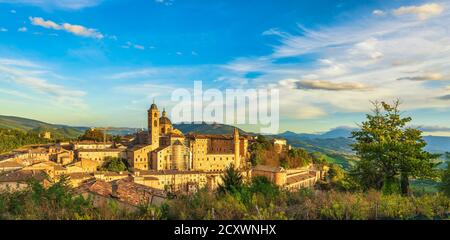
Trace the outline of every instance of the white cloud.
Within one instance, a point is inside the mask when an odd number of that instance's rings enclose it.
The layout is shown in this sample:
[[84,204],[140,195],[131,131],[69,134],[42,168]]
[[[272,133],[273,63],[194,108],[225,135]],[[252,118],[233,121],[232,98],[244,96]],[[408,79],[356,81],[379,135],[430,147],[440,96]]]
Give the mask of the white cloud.
[[8,32],[8,29],[7,29],[3,27],[1,27],[0,30],[0,32]]
[[139,44],[135,44],[128,41],[126,44],[121,46],[123,48],[127,49],[132,48],[140,50],[145,50],[145,46]]
[[136,44],[135,43],[134,48],[141,50],[145,50],[145,47],[141,45]]
[[13,9],[9,11],[11,12],[9,13],[15,14],[16,12],[17,11]]
[[25,27],[21,27],[20,29],[19,27],[17,31],[20,32],[26,32],[27,30],[27,28]]
[[404,6],[394,10],[394,14],[397,15],[414,14],[421,20],[425,20],[431,17],[439,15],[444,11],[444,7],[442,5],[434,3],[428,3],[430,4],[426,4],[419,6]]
[[375,9],[372,13],[373,15],[380,16],[384,16],[387,14],[383,11],[378,9],[376,11]]
[[50,29],[59,30],[63,30],[78,36],[88,37],[97,39],[101,39],[104,37],[102,33],[98,32],[96,29],[88,28],[85,27],[80,25],[75,25],[68,23],[66,23],[58,24],[50,20],[44,20],[43,18],[39,17],[29,17],[30,20],[33,25],[39,26]]
[[85,8],[89,7],[93,7],[101,3],[103,1],[101,0],[0,0],[0,3],[4,3],[25,4],[35,6],[47,9],[59,9],[76,10]]

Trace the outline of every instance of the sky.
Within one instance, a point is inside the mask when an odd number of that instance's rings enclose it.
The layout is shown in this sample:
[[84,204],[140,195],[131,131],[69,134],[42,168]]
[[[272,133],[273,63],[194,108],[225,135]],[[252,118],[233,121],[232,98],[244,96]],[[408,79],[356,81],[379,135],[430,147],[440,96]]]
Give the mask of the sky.
[[[0,115],[15,115],[52,123],[85,126],[146,127],[146,111],[153,100],[162,108],[170,109],[175,103],[171,99],[171,91],[180,88],[193,89],[193,81],[202,81],[204,88],[280,89],[280,132],[286,131],[316,133],[343,126],[355,127],[371,110],[371,101],[391,101],[400,98],[404,115],[413,117],[412,125],[421,128],[426,134],[450,136],[450,23],[450,1],[371,0],[260,1],[143,0],[0,0]],[[254,131],[256,126],[244,125],[245,130]]]

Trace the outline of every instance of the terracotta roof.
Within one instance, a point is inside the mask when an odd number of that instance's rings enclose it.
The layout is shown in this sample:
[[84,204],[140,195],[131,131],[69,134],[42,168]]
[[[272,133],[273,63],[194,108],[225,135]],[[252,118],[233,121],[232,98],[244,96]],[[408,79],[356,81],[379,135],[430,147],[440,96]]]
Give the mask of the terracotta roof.
[[25,166],[15,161],[1,161],[0,164],[0,168],[22,168]]
[[85,145],[109,145],[114,143],[111,142],[98,142],[90,140],[84,140],[82,141],[75,142],[72,144]]
[[135,145],[128,149],[128,150],[133,151],[135,151],[143,148],[149,146],[149,144],[138,144],[140,145]]
[[135,206],[147,201],[152,201],[152,197],[162,198],[166,198],[166,193],[162,190],[157,189],[146,186],[140,184],[134,183],[132,178],[128,177],[128,178],[117,180],[110,182],[106,182],[101,180],[97,180],[89,181],[76,188],[74,192],[81,194],[86,192],[95,194],[100,195],[106,197],[112,197],[122,202]]
[[66,168],[62,166],[58,165],[55,165],[54,168],[54,170],[61,171],[67,170],[66,169]]
[[68,173],[67,176],[69,176],[70,179],[82,179],[93,178],[93,176],[91,174],[82,172],[77,172],[73,173]]
[[287,183],[288,185],[304,181],[310,179],[315,179],[316,176],[308,173],[304,173],[306,174],[302,174],[293,176],[287,178]]
[[126,150],[122,148],[121,149],[117,148],[116,148],[107,148],[103,149],[79,149],[76,151],[81,152],[121,152]]
[[129,173],[125,171],[121,173],[109,171],[102,171],[100,172],[95,172],[94,175],[98,175],[103,174],[105,176],[127,176]]
[[18,170],[20,171],[11,172],[0,175],[0,182],[25,182],[31,179],[34,179],[38,181],[41,181],[47,178],[47,174],[44,171],[40,170],[35,171],[33,170]]

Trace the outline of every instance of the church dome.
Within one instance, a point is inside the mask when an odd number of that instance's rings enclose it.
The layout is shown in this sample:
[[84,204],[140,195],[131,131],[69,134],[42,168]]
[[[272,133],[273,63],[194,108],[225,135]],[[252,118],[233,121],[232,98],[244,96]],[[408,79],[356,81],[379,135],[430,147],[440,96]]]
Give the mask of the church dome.
[[165,116],[161,117],[160,117],[159,121],[161,125],[164,124],[170,124],[171,126],[171,122],[169,118],[167,117],[163,117]]
[[159,120],[160,124],[164,125],[162,124],[167,124],[171,125],[171,122],[169,118],[168,119],[167,114],[166,112],[164,107],[162,114],[162,118],[161,116]]

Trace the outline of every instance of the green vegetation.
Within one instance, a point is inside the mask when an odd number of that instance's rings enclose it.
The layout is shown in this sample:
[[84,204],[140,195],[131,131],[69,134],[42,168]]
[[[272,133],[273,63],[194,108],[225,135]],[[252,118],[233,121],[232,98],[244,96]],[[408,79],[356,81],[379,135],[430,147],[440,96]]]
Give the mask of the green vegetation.
[[305,166],[311,163],[312,163],[313,160],[310,154],[305,150],[301,148],[293,148],[289,150],[288,149],[287,155],[288,156],[286,156],[280,160],[280,164],[282,167],[289,168],[297,168]]
[[314,191],[306,188],[296,192],[289,192],[279,188],[263,177],[253,178],[251,182],[245,183],[231,167],[224,176],[223,191],[213,192],[206,189],[200,189],[197,193],[190,195],[184,195],[168,200],[160,206],[149,205],[144,203],[136,208],[136,212],[120,208],[118,203],[113,198],[104,206],[96,207],[90,197],[84,198],[74,194],[71,188],[67,185],[64,177],[57,183],[46,189],[37,182],[31,182],[28,189],[18,192],[0,191],[0,219],[78,219],[82,220],[101,219],[215,219],[219,220],[232,219],[254,219],[258,220],[287,219],[303,219],[307,220],[320,219],[346,220],[383,219],[450,219],[450,198],[440,193],[415,196],[403,196],[399,194],[384,194],[379,191],[371,190],[364,192],[352,192],[334,187],[347,178],[345,172],[337,166],[330,174],[325,184],[331,187],[327,190]]
[[219,185],[218,190],[218,192],[223,193],[231,193],[238,192],[241,190],[242,186],[242,178],[241,174],[237,171],[235,169],[234,165],[232,164],[225,170],[225,174],[221,177],[223,182],[223,183]]
[[104,136],[104,131],[96,129],[87,129],[79,138],[79,140],[85,140],[99,142],[107,141],[111,140],[111,136],[107,134],[105,135]]
[[[304,220],[321,219],[344,220],[385,219],[450,219],[450,199],[441,194],[427,194],[415,197],[396,194],[386,195],[378,191],[358,192],[353,192],[340,191],[332,188],[326,191],[313,191],[307,188],[296,192],[290,192],[280,189],[263,177],[257,177],[247,184],[234,182],[224,183],[224,187],[233,191],[221,191],[214,193],[204,189],[190,196],[183,196],[168,201],[159,211],[168,214],[162,219],[200,219],[205,220],[214,219],[218,220],[243,219],[271,220],[278,219],[300,219]],[[346,178],[345,173],[338,167],[325,184],[336,184]]]
[[80,196],[75,196],[72,194],[65,178],[62,178],[60,182],[56,183],[47,189],[37,182],[32,181],[29,183],[30,187],[24,191],[18,192],[8,192],[8,191],[0,193],[0,219],[92,219],[99,212],[95,211],[92,211],[93,207],[90,200],[86,200]]
[[42,138],[39,137],[38,134],[30,132],[25,132],[17,130],[7,129],[0,128],[0,153],[5,153],[25,145],[34,144],[44,144],[49,142],[49,140]]
[[128,171],[128,168],[126,160],[113,157],[106,157],[104,165],[99,169],[102,170],[103,170],[115,172],[119,172]]
[[76,138],[82,134],[81,128],[72,127],[63,125],[51,124],[35,120],[25,118],[10,116],[4,116],[0,115],[0,128],[15,130],[26,132],[30,132],[38,134],[47,131],[51,133],[53,139],[55,140],[72,139]]
[[287,168],[296,168],[305,166],[313,161],[312,156],[305,150],[301,148],[294,148],[287,151],[282,151],[281,154],[277,153],[274,148],[271,142],[265,137],[261,135],[258,135],[256,142],[250,146],[251,156],[251,161],[254,166],[258,165],[281,166]]
[[352,137],[357,141],[352,146],[357,155],[360,159],[351,170],[353,175],[365,190],[372,188],[385,191],[389,193],[401,192],[403,194],[409,194],[410,190],[409,183],[411,178],[432,179],[437,176],[433,160],[437,159],[439,155],[429,153],[423,149],[427,144],[422,138],[420,129],[405,127],[412,120],[409,116],[404,118],[400,117],[399,102],[397,99],[392,106],[384,102],[374,102],[373,115],[367,114],[367,121],[363,122],[360,130],[353,132]]
[[450,197],[450,164],[448,164],[446,169],[442,174],[442,178],[441,182],[440,189],[443,193]]

